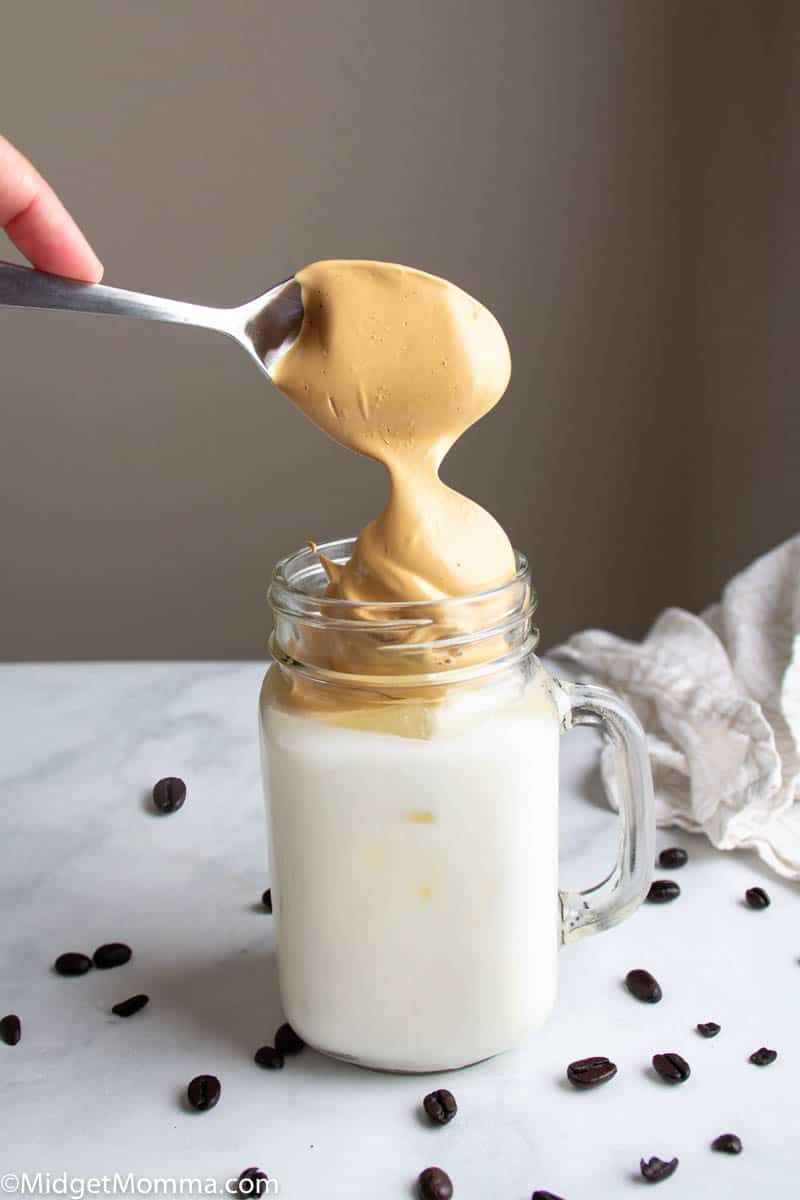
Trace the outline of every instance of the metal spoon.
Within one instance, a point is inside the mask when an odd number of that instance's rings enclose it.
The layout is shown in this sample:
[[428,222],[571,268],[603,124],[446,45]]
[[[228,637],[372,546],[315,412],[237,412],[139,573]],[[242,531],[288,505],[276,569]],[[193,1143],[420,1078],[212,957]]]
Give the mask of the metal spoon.
[[251,355],[266,374],[295,341],[302,325],[303,309],[300,284],[293,278],[284,281],[262,295],[240,306],[229,308],[213,308],[114,288],[99,284],[83,283],[10,263],[0,262],[0,307],[48,309],[140,318],[213,329],[233,337]]

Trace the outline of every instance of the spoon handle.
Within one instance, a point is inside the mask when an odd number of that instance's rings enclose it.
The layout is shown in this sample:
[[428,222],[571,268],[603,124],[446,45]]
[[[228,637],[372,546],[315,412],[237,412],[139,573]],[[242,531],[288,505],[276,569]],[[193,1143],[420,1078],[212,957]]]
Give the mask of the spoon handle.
[[179,323],[231,332],[230,310],[202,306],[96,284],[83,283],[15,264],[0,261],[0,307],[47,309],[129,317]]

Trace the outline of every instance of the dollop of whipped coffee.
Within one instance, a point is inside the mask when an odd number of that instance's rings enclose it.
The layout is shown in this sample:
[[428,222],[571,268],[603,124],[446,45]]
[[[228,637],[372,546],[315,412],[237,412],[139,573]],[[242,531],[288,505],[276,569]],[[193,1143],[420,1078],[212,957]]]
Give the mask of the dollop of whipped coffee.
[[438,476],[441,462],[459,436],[500,401],[510,376],[510,352],[500,324],[486,308],[458,287],[424,272],[395,264],[354,260],[315,262],[296,274],[302,290],[304,318],[299,338],[272,371],[274,382],[309,419],[342,445],[385,464],[389,477],[389,496],[383,512],[362,530],[346,565],[323,561],[329,578],[327,597],[366,602],[433,600],[485,591],[506,582],[515,574],[515,557],[507,535],[493,517],[473,501],[445,485]]

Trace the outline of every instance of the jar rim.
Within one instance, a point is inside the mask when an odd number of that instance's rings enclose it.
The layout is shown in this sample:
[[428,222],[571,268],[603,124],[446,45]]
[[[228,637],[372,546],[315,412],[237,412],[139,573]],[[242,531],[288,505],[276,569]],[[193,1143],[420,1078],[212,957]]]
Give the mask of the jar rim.
[[274,618],[270,647],[275,660],[320,682],[352,686],[358,680],[371,689],[380,688],[393,695],[396,690],[462,682],[507,668],[536,649],[538,631],[532,623],[536,600],[525,555],[515,550],[516,570],[511,579],[494,588],[464,596],[404,601],[341,600],[323,595],[329,580],[320,556],[325,555],[337,564],[349,562],[356,539],[351,537],[318,545],[312,543],[277,562],[268,594]]
[[354,536],[318,544],[310,542],[278,561],[273,570],[267,598],[273,610],[289,616],[314,615],[326,623],[344,621],[348,626],[391,627],[399,620],[403,624],[429,624],[432,618],[441,621],[443,611],[471,606],[479,607],[489,601],[519,592],[520,584],[525,584],[526,599],[524,606],[530,616],[535,611],[538,597],[529,577],[529,564],[525,554],[514,549],[516,568],[513,576],[503,583],[489,589],[464,595],[423,600],[385,601],[350,600],[325,597],[318,585],[315,591],[311,584],[327,584],[327,579],[321,559],[323,554],[333,562],[342,564],[350,560],[356,540]]

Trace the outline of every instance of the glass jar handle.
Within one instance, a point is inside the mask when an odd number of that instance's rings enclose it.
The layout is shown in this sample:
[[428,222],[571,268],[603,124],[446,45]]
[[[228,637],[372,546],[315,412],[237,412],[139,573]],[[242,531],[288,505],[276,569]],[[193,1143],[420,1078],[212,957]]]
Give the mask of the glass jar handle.
[[570,707],[562,719],[562,729],[567,730],[578,725],[595,725],[601,727],[615,748],[617,785],[621,828],[617,862],[605,880],[581,892],[561,891],[561,942],[567,944],[589,934],[609,929],[633,913],[644,898],[651,883],[655,846],[655,820],[652,778],[645,735],[636,716],[612,691],[596,686],[561,683]]

